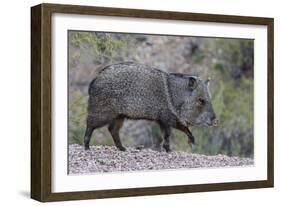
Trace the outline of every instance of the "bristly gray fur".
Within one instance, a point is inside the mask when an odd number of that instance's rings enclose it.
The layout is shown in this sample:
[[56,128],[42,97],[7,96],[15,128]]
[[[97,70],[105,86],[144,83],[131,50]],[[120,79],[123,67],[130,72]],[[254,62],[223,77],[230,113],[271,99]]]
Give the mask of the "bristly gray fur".
[[167,103],[169,110],[177,119],[177,121],[178,121],[184,126],[188,126],[186,122],[182,121],[179,114],[178,113],[178,112],[172,102],[170,93],[168,85],[167,74],[163,72],[161,75],[162,75],[162,78],[164,85],[165,94]]

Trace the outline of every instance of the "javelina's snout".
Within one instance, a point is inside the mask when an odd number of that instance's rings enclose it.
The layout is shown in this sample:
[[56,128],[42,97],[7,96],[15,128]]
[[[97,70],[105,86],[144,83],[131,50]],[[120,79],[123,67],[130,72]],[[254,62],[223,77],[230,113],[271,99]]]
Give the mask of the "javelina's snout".
[[217,115],[213,114],[210,120],[211,120],[211,122],[210,126],[214,126],[215,127],[219,125],[219,119],[215,116]]
[[215,118],[212,122],[212,126],[217,127],[219,124],[219,119]]

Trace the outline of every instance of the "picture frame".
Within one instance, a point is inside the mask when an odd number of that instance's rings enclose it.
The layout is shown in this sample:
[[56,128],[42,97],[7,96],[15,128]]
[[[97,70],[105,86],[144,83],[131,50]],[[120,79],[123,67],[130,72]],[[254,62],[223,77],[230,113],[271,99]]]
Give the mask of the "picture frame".
[[[73,200],[120,197],[168,194],[229,190],[273,187],[274,183],[274,84],[273,80],[274,74],[273,66],[274,58],[274,20],[271,18],[240,16],[194,13],[164,11],[131,9],[100,7],[71,5],[49,4],[41,4],[31,8],[31,198],[43,202]],[[52,17],[55,14],[79,15],[87,17],[92,15],[100,17],[123,17],[133,21],[136,19],[144,19],[148,21],[152,19],[161,20],[177,21],[197,23],[217,23],[249,26],[247,25],[265,26],[267,33],[267,55],[265,72],[267,76],[267,118],[267,142],[266,151],[267,155],[266,162],[266,178],[262,180],[237,181],[231,182],[173,185],[110,189],[79,191],[57,192],[52,191],[53,166],[52,155],[59,155],[57,154],[52,154],[52,126],[53,122],[52,103],[52,92],[55,88],[52,84],[52,62],[54,58],[52,52],[53,42],[52,35],[53,28]]]

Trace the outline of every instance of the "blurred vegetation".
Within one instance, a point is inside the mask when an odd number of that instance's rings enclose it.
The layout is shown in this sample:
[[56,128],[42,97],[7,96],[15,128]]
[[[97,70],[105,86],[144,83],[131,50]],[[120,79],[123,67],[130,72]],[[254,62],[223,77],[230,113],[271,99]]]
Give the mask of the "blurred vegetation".
[[76,51],[69,60],[72,65],[70,65],[70,68],[73,68],[75,64],[79,63],[83,61],[83,57],[81,49],[87,50],[85,51],[92,56],[97,57],[93,59],[93,64],[106,63],[113,63],[116,59],[116,52],[123,52],[122,55],[125,55],[124,50],[123,51],[119,48],[123,48],[127,46],[127,42],[126,38],[118,39],[112,37],[112,35],[106,33],[102,34],[91,32],[69,32],[69,45],[78,49]]
[[[146,64],[160,67],[160,69],[170,72],[178,72],[194,74],[204,78],[211,77],[210,91],[212,95],[212,102],[215,111],[220,120],[220,126],[215,128],[197,127],[191,128],[195,138],[196,144],[192,149],[188,146],[186,135],[178,130],[173,129],[172,149],[200,153],[209,155],[224,154],[231,156],[253,157],[254,153],[253,127],[254,123],[254,110],[253,93],[254,89],[253,74],[253,66],[254,62],[253,55],[253,40],[239,39],[182,37],[175,37],[97,32],[83,32],[69,31],[69,144],[75,143],[82,144],[86,125],[87,105],[87,88],[89,83],[95,76],[98,68],[108,64],[126,61],[136,61]],[[153,137],[153,142],[143,131],[144,125],[136,123],[136,127],[126,126],[121,131],[121,138],[124,145],[135,146],[144,145],[159,149],[160,139],[160,130],[156,124],[151,124],[147,130]],[[90,144],[114,145],[107,128],[103,127],[94,131]]]

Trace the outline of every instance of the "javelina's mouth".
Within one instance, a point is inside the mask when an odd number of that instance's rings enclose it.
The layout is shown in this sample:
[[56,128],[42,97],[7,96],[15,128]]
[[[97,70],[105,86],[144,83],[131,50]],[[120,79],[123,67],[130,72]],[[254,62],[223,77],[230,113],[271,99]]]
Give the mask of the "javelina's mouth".
[[219,124],[219,120],[218,119],[214,119],[216,120],[212,121],[212,123],[205,123],[209,126],[212,127],[217,127]]

